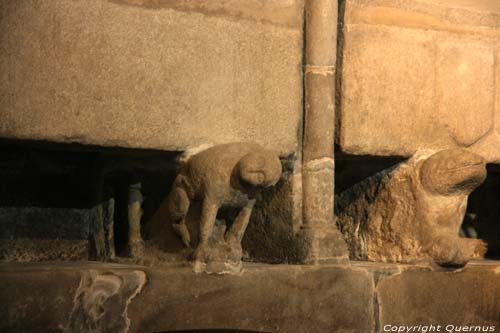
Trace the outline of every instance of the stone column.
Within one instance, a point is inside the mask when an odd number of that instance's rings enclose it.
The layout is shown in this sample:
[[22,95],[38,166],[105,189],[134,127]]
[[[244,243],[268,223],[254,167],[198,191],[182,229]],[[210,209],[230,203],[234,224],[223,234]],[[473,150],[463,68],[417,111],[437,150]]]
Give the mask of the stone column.
[[144,244],[141,235],[141,220],[143,213],[142,206],[143,198],[141,190],[142,188],[141,183],[135,183],[129,185],[129,192],[128,215],[129,228],[128,241],[128,248],[129,256],[133,258],[142,258],[144,249]]
[[335,76],[338,6],[337,0],[307,0],[305,8],[305,34],[306,38],[304,82],[305,88],[305,102],[303,156],[303,213],[305,241],[305,263],[335,262],[347,260],[348,256],[347,248],[343,239],[335,224],[334,215],[334,137],[335,115]]

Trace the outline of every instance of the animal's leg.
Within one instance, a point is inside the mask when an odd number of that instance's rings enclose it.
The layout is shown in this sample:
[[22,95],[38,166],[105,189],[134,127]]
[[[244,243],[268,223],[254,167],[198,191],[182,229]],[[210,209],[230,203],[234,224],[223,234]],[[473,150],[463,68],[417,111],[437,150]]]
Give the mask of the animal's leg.
[[200,227],[199,236],[199,243],[194,255],[196,260],[204,261],[208,253],[208,242],[213,233],[216,217],[218,210],[220,205],[215,201],[208,197],[206,197],[203,202],[202,207]]
[[170,217],[172,221],[172,226],[174,230],[181,239],[185,246],[189,248],[191,241],[189,231],[185,222],[185,219],[190,207],[190,201],[188,196],[185,190],[181,187],[175,186],[170,193],[168,199],[168,208]]
[[212,235],[219,206],[215,201],[207,197],[204,200],[202,206],[201,218],[200,227],[200,245],[207,245],[208,241]]
[[248,201],[246,206],[242,208],[235,220],[226,238],[227,242],[234,242],[241,243],[243,237],[249,222],[250,217],[254,206],[256,201],[254,198]]

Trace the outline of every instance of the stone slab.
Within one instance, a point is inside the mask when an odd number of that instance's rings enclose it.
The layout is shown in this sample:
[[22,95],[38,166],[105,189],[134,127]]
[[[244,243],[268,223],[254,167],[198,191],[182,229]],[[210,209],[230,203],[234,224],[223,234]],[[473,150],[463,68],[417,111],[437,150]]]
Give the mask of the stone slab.
[[[249,265],[241,276],[212,276],[192,274],[189,269],[164,271],[151,271],[148,275],[148,288],[130,307],[132,330],[141,331],[157,331],[202,329],[239,329],[263,332],[368,332],[374,330],[372,297],[373,287],[370,275],[366,271],[345,267],[280,266]],[[150,313],[140,310],[147,308],[153,309]]]
[[27,271],[18,271],[14,269],[6,271],[3,266],[0,275],[1,284],[0,293],[0,316],[1,320],[0,331],[7,332],[60,332],[68,322],[73,304],[73,300],[80,282],[80,273],[76,270],[65,271],[34,268]]
[[391,156],[409,156],[419,149],[425,148],[440,149],[456,147],[464,147],[482,155],[490,162],[500,162],[500,154],[496,148],[500,140],[497,130],[498,106],[494,107],[500,91],[494,71],[498,71],[497,50],[500,45],[500,9],[497,2],[484,0],[479,1],[457,0],[442,1],[412,0],[347,0],[345,9],[341,104],[339,115],[340,128],[337,138],[341,150],[349,154]]
[[80,262],[76,264],[60,263],[0,264],[0,282],[2,286],[0,290],[0,331],[5,332],[128,332],[127,305],[141,290],[145,282],[145,276],[138,266],[91,263]]
[[[126,309],[126,315],[130,321],[129,332],[152,332],[205,329],[236,329],[265,332],[374,332],[373,285],[371,274],[365,269],[342,266],[245,265],[245,272],[240,276],[194,274],[190,268],[173,266],[149,268],[136,266],[90,263],[33,264],[0,264],[0,284],[12,287],[0,291],[2,302],[0,306],[0,331],[11,329],[18,331],[56,331],[56,328],[73,327],[75,308],[81,310],[77,305],[82,286],[91,285],[84,290],[93,291],[88,296],[101,291],[109,290],[109,271],[114,276],[128,277],[131,272],[146,272],[147,283],[131,300]],[[121,309],[113,309],[111,302],[102,304],[102,312],[115,311],[118,319]],[[89,308],[93,310],[97,297],[94,302],[88,302]],[[44,311],[30,318],[39,308]],[[105,300],[110,292],[103,292]]]
[[[451,325],[458,327],[469,326],[494,327],[494,332],[500,332],[500,304],[498,300],[500,296],[500,267],[498,261],[489,263],[470,263],[464,270],[435,272],[425,271],[417,271],[405,272],[382,279],[377,288],[377,297],[379,305],[380,321],[381,329],[386,325],[441,325],[441,331],[446,332],[446,326]],[[460,331],[454,328],[451,332]]]
[[228,1],[108,0],[53,0],[1,0],[0,6],[0,137],[8,138],[74,142],[93,145],[180,150],[204,144],[237,141],[254,141],[285,154],[297,150],[302,111],[302,31],[303,1],[297,0],[255,2]]
[[[499,284],[500,263],[496,261],[476,261],[468,264],[464,269],[432,271],[431,267],[358,262],[345,265],[323,265],[315,266],[246,264],[242,276],[194,274],[189,267],[173,266],[149,267],[88,262],[72,263],[58,263],[0,264],[0,312],[0,331],[30,332],[34,331],[57,332],[69,328],[82,327],[83,319],[96,324],[94,332],[122,332],[125,327],[130,332],[149,332],[222,329],[268,332],[380,332],[385,325],[490,325],[500,329]],[[105,315],[92,317],[97,312]],[[130,326],[122,326],[128,321]]]

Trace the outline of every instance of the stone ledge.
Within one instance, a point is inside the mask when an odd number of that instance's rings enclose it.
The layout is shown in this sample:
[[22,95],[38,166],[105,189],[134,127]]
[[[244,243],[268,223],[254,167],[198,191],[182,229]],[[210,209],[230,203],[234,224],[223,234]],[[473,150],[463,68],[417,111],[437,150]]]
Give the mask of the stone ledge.
[[[0,264],[0,300],[0,331],[58,331],[75,325],[75,320],[89,317],[75,303],[82,299],[100,300],[81,292],[83,286],[92,293],[106,289],[111,297],[101,304],[103,313],[117,317],[123,309],[124,300],[129,300],[124,314],[130,321],[130,332],[150,332],[197,329],[238,329],[263,332],[378,332],[382,325],[413,324],[493,325],[500,330],[500,306],[495,300],[500,298],[500,262],[472,262],[463,269],[431,271],[430,267],[356,262],[344,265],[303,266],[246,264],[244,273],[240,276],[194,274],[189,267],[172,266],[166,267],[147,267],[101,263],[54,263]],[[115,277],[126,286],[111,292],[109,286]],[[141,285],[141,272],[145,272],[147,282]],[[108,323],[101,331],[108,331],[112,324]],[[89,302],[90,309],[96,304]]]

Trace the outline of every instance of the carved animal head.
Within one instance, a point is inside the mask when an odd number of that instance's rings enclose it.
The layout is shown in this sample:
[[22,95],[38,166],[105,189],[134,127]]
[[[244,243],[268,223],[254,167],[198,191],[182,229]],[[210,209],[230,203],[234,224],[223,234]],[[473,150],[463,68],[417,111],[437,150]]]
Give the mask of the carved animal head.
[[482,157],[467,150],[463,149],[450,149],[437,152],[424,161],[420,169],[420,179],[423,186],[426,190],[432,193],[447,196],[461,194],[468,194],[480,185],[486,178],[486,162]]
[[282,166],[279,157],[270,151],[262,150],[257,152],[252,152],[244,156],[238,163],[239,174],[243,182],[256,187],[267,187],[274,186],[280,179],[282,171]]

